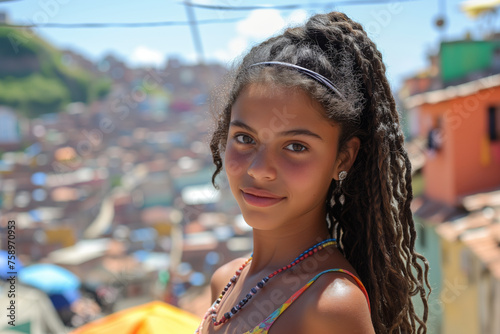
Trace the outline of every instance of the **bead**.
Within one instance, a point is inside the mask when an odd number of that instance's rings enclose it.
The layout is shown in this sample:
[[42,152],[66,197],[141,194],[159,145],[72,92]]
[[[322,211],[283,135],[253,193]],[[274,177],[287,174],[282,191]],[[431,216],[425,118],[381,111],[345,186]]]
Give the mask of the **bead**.
[[[217,322],[217,308],[221,302],[223,297],[233,283],[235,285],[245,266],[253,259],[253,254],[242,264],[224,288],[219,297],[208,310],[203,318],[204,320],[211,315],[213,326],[219,326],[229,321],[231,317],[237,313],[257,292],[258,290],[263,288],[266,283],[273,277],[282,272],[287,270],[301,262],[309,256],[330,245],[336,245],[336,239],[327,239],[311,247],[302,253],[291,263],[275,271],[262,279],[255,287],[251,288],[250,292],[241,301],[231,308],[231,312],[226,312],[222,318]],[[200,333],[203,327],[201,323],[195,333]]]

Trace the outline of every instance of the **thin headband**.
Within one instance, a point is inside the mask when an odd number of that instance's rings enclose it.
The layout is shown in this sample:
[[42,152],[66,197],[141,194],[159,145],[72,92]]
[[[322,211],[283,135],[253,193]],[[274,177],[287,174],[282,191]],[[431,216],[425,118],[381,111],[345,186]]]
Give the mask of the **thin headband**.
[[248,68],[259,65],[278,65],[287,67],[295,69],[300,72],[312,78],[318,82],[322,84],[331,90],[335,93],[345,101],[345,98],[334,85],[330,80],[318,73],[303,67],[293,64],[283,62],[275,61],[267,61],[265,62],[260,62],[252,64]]

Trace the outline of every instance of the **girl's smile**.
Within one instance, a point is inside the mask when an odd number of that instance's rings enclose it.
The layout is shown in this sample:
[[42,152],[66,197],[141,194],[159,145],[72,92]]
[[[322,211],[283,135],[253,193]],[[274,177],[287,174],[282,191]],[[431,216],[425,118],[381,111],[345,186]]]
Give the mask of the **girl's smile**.
[[241,190],[243,197],[248,204],[259,207],[265,207],[273,205],[278,203],[287,198],[284,197],[279,197],[266,191],[258,190],[254,188],[245,188],[245,190]]

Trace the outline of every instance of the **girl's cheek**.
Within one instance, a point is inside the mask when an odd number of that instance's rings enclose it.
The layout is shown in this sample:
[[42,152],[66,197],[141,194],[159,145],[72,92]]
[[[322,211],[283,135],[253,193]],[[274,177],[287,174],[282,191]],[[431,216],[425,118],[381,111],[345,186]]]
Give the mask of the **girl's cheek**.
[[226,149],[225,162],[226,169],[226,173],[230,175],[238,175],[242,174],[245,170],[246,163],[248,162],[248,154],[242,154],[230,146],[232,145],[228,145]]
[[326,192],[331,182],[331,180],[325,169],[320,168],[314,158],[300,162],[295,162],[282,165],[281,172],[281,178],[287,185],[291,192],[301,195],[298,196],[305,196],[310,199],[323,197],[323,192]]
[[318,172],[314,169],[310,160],[305,159],[301,161],[285,161],[281,163],[281,170],[284,175],[288,175],[292,177],[297,180],[304,179],[309,179],[315,176],[314,174]]

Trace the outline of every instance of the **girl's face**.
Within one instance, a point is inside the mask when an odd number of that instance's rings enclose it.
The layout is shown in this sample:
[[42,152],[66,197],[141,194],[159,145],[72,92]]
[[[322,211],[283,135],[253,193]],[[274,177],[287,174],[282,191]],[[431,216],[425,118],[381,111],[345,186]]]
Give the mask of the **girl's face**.
[[325,199],[332,177],[338,179],[343,154],[338,153],[339,127],[326,119],[323,115],[324,111],[320,104],[310,98],[308,94],[299,89],[274,88],[265,84],[250,84],[241,91],[232,108],[224,161],[230,186],[247,223],[256,229],[268,230],[284,228],[288,231],[295,226],[316,223],[325,224]]

